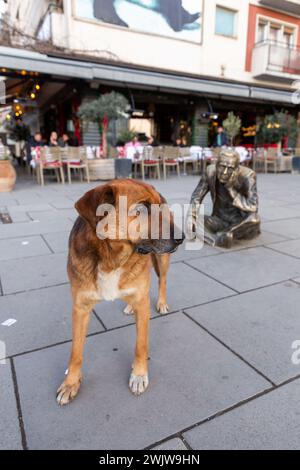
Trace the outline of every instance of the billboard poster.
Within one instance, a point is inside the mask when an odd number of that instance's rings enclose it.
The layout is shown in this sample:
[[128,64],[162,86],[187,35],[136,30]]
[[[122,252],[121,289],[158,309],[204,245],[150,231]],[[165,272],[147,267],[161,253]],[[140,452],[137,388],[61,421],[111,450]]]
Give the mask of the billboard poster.
[[77,17],[88,19],[97,20],[101,22],[119,26],[137,31],[160,35],[177,39],[200,43],[201,37],[203,0],[75,0],[75,13]]

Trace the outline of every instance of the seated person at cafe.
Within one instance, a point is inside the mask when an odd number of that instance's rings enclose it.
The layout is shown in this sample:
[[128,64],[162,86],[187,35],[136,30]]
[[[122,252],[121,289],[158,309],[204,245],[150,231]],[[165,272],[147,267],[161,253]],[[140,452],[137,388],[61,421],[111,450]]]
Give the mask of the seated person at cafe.
[[147,145],[154,147],[160,146],[159,145],[159,144],[157,140],[156,140],[154,136],[150,136],[147,141]]
[[53,131],[54,132],[51,132],[49,144],[50,147],[58,147],[58,137],[57,132]]
[[211,246],[221,246],[230,248],[235,240],[254,238],[260,234],[260,218],[258,214],[258,200],[256,180],[256,173],[249,168],[240,165],[239,153],[231,149],[226,150],[222,150],[216,164],[212,164],[208,166],[206,171],[192,195],[191,202],[191,207],[188,222],[188,228],[194,232],[196,227],[196,235],[200,236],[198,228],[201,226],[201,222],[198,218],[199,206],[209,191],[213,202],[213,211],[211,216],[204,216],[204,241]]
[[65,132],[58,140],[58,145],[62,148],[68,147],[70,145],[69,141],[70,141],[69,137]]

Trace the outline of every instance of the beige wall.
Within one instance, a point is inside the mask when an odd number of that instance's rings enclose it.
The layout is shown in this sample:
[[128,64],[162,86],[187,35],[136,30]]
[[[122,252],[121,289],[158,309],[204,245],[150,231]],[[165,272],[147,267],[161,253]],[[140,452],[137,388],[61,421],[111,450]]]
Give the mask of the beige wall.
[[[65,15],[56,10],[52,12],[52,19],[53,37],[55,44],[71,49],[76,52],[85,53],[101,57],[110,58],[134,64],[199,75],[206,75],[219,78],[223,76],[228,79],[257,83],[261,83],[253,78],[252,73],[245,72],[249,4],[259,4],[259,0],[204,0],[202,44],[193,43],[176,39],[139,32],[116,26],[105,24],[97,21],[75,18],[75,0],[63,0]],[[20,25],[27,32],[35,29],[40,19],[45,13],[49,1],[43,0],[16,0],[11,3],[12,14],[16,15],[16,11],[19,7],[21,15]],[[237,11],[236,34],[235,39],[215,34],[215,17],[217,4]],[[261,82],[265,85],[271,85],[273,83]],[[279,81],[275,86],[280,86]]]

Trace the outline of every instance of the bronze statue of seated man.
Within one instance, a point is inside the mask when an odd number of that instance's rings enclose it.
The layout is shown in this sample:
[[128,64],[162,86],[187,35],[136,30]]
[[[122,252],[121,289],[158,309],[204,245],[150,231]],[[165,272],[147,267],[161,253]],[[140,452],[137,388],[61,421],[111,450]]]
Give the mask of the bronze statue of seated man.
[[240,165],[240,159],[238,153],[230,149],[222,150],[216,164],[209,165],[206,171],[192,195],[191,202],[191,218],[192,224],[195,228],[197,224],[198,209],[207,193],[210,192],[213,203],[213,211],[211,216],[204,216],[204,241],[210,245],[230,248],[235,240],[254,238],[260,234],[260,218],[258,214],[258,200],[256,180],[256,173],[249,168]]

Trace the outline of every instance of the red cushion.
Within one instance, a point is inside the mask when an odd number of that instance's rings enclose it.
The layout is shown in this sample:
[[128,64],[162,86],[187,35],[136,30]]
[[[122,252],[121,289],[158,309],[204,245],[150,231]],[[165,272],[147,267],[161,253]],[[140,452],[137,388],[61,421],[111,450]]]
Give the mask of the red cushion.
[[54,162],[43,162],[43,167],[47,167],[50,168],[48,167],[58,168],[62,166],[61,162],[57,161],[52,161]]
[[177,160],[173,159],[167,159],[166,158],[165,163],[170,164],[177,164]]
[[144,160],[144,163],[147,164],[158,164],[159,162],[160,161],[152,160]]
[[66,160],[62,162],[64,163],[62,164],[66,165],[68,164],[74,166],[81,166],[82,164],[83,163],[79,160],[73,160],[75,161],[70,160]]

